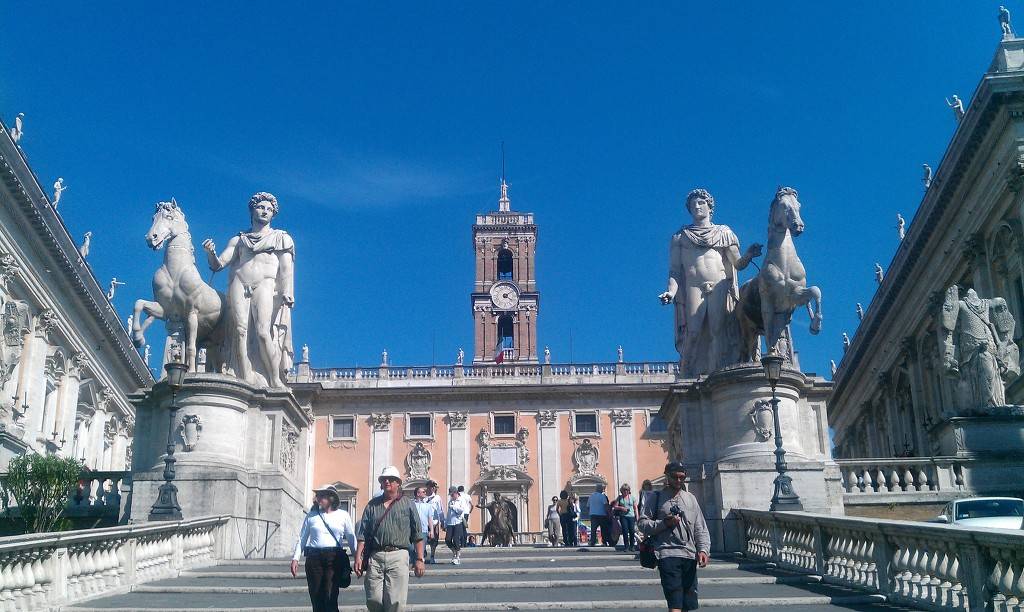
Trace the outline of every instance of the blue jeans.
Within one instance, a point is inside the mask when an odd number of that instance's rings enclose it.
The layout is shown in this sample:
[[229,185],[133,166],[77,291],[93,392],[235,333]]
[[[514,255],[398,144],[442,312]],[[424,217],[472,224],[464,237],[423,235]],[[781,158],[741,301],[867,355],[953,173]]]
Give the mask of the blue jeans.
[[636,517],[624,516],[620,515],[618,519],[621,527],[624,545],[627,549],[635,548],[637,543],[635,533]]

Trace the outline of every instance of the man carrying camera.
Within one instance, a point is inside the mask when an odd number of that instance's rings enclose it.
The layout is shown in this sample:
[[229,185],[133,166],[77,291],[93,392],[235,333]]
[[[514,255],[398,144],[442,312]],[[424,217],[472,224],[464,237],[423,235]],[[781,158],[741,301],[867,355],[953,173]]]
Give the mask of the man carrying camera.
[[666,486],[660,491],[647,493],[646,504],[638,523],[640,532],[650,537],[658,563],[658,568],[664,593],[670,612],[680,612],[697,608],[696,569],[707,565],[710,551],[710,536],[701,510],[695,497],[684,488],[686,473],[685,468],[680,462],[667,463],[665,470]]

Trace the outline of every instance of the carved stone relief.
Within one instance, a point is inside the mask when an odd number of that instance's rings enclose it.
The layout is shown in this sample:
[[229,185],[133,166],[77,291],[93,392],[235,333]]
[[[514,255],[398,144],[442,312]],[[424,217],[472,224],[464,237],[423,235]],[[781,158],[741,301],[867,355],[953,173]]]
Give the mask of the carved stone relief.
[[29,307],[26,302],[6,299],[0,293],[0,303],[2,307],[3,319],[2,323],[3,338],[0,344],[0,390],[8,382],[13,374],[14,369],[20,361],[24,345],[24,337],[30,329],[31,319]]
[[[477,457],[477,462],[480,468],[480,477],[488,479],[515,480],[520,476],[510,477],[510,470],[526,471],[529,460],[529,452],[526,446],[529,433],[525,427],[519,430],[514,441],[492,442],[490,432],[482,428],[476,437],[480,447]],[[500,465],[496,464],[495,458],[497,458]]]
[[467,427],[469,415],[468,412],[448,412],[447,415],[449,429],[453,430],[456,429],[464,429]]
[[623,426],[627,426],[631,424],[633,415],[633,411],[628,409],[614,409],[609,412],[613,425],[622,427]]
[[771,438],[774,424],[771,404],[771,400],[767,399],[760,399],[755,402],[754,405],[748,413],[754,430],[757,441],[766,441]]
[[578,476],[596,476],[599,457],[599,451],[597,447],[593,445],[589,438],[585,438],[576,448],[573,453],[573,461],[575,465],[575,474]]
[[292,474],[295,472],[297,449],[297,445],[299,438],[299,430],[286,420],[282,419],[281,449],[280,460],[281,467],[286,472]]
[[406,463],[409,480],[427,480],[432,458],[431,453],[427,450],[422,442],[417,442],[408,455],[406,459]]
[[373,432],[388,431],[390,428],[392,417],[391,413],[372,413],[371,418]]
[[179,427],[179,431],[182,437],[184,450],[190,452],[195,449],[199,441],[203,426],[200,416],[195,414],[185,414]]
[[539,427],[554,427],[557,422],[557,412],[554,410],[540,410],[537,415],[537,419]]

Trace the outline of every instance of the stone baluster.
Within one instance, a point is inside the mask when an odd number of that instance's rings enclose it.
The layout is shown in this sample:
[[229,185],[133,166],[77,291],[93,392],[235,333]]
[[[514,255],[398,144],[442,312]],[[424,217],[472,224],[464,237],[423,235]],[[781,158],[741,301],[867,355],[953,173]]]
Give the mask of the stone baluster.
[[900,475],[898,469],[894,466],[889,466],[889,479],[888,477],[889,484],[889,491],[894,491],[898,488],[901,488]]
[[887,485],[887,479],[885,475],[885,471],[884,467],[878,467],[877,470],[876,488],[874,489],[878,492],[883,492],[883,493],[889,489]]

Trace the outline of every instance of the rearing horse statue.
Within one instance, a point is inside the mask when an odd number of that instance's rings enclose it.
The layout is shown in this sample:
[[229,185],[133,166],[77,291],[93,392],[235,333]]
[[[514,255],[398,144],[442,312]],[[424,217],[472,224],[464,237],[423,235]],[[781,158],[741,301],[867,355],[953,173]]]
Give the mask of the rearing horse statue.
[[[185,216],[173,197],[171,202],[158,202],[152,224],[146,235],[147,244],[156,251],[166,246],[162,267],[155,272],[153,279],[154,302],[140,299],[135,302],[132,329],[133,339],[138,348],[145,345],[145,331],[155,319],[164,319],[167,331],[164,358],[165,364],[176,341],[184,346],[184,356],[189,372],[195,372],[198,346],[205,346],[207,350],[207,362],[213,371],[220,371],[223,359],[220,351],[222,330],[219,324],[224,318],[225,301],[220,293],[203,280],[195,264],[194,249]],[[141,316],[143,312],[149,316],[143,321]]]
[[[806,306],[810,319],[810,334],[820,333],[822,320],[820,288],[807,285],[805,269],[796,251],[793,239],[804,231],[804,224],[800,215],[800,204],[796,190],[789,187],[779,187],[771,204],[768,227],[767,254],[759,274],[741,287],[738,314],[742,338],[742,350],[741,361],[755,361],[759,352],[758,334],[763,334],[768,353],[781,353],[788,359],[792,359],[792,345],[787,332],[794,310],[800,306]],[[790,345],[780,352],[780,339],[786,339]]]

